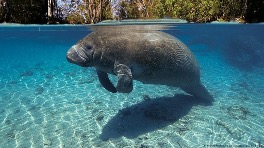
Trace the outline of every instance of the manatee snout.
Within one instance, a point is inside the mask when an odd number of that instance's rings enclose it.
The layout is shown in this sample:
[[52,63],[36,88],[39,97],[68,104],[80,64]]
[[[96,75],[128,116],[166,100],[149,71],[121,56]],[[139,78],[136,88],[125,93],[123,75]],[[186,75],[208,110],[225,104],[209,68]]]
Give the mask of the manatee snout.
[[92,51],[88,51],[84,48],[77,45],[75,45],[71,47],[68,51],[66,57],[67,61],[71,63],[76,64],[83,67],[87,67],[91,65],[92,61],[93,52]]

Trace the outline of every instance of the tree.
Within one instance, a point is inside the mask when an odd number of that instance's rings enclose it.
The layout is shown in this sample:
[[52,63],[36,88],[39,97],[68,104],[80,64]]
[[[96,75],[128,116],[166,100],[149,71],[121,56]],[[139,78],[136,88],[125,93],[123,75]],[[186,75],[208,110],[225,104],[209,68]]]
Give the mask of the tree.
[[111,19],[113,16],[112,8],[111,4],[109,0],[87,0],[79,1],[75,0],[77,1],[71,1],[71,3],[70,4],[66,3],[63,4],[65,5],[59,6],[60,8],[63,12],[66,22],[74,24],[95,23],[97,23],[105,19]]
[[111,3],[111,1],[109,0],[104,0],[103,2],[101,16],[102,14],[101,18],[101,22],[103,20],[109,19],[113,19],[113,9]]
[[159,18],[164,16],[163,5],[161,1],[159,0],[139,0],[138,3],[139,9],[141,14],[141,18]]
[[[189,21],[196,22],[208,22],[220,19],[228,21],[239,18],[244,19],[246,13],[248,17],[249,16],[257,15],[257,18],[264,18],[264,11],[260,11],[263,9],[264,1],[262,0],[255,0],[253,3],[253,0],[121,0],[119,5],[122,7],[118,8],[121,18],[161,18],[165,17],[185,19]],[[251,10],[247,9],[251,7]],[[254,13],[249,14],[253,11]]]
[[164,16],[163,5],[161,1],[162,0],[124,0],[119,2],[120,8],[118,9],[120,17],[121,18],[160,18]]
[[47,11],[48,23],[54,23],[55,21],[55,17],[56,19],[55,15],[55,11],[57,7],[57,1],[55,0],[47,0]]
[[120,1],[120,5],[119,3],[120,7],[118,11],[119,11],[118,15],[119,14],[120,19],[129,18],[139,18],[140,16],[140,12],[138,8],[136,0],[122,0],[124,1]]
[[246,2],[248,0],[219,0],[220,4],[220,7],[221,11],[219,15],[225,20],[232,20],[236,18],[244,18],[244,17],[246,10],[247,5]]
[[4,0],[0,0],[0,22],[3,22],[4,20],[4,9],[5,1]]
[[24,1],[18,0],[0,0],[0,20],[1,22],[22,23],[27,23],[25,24],[32,23],[40,24],[49,23],[56,23],[54,22],[59,21],[61,22],[59,15],[60,14],[57,8],[57,1],[55,0],[22,0]]
[[[108,18],[110,17],[110,13],[113,14],[112,9],[110,4],[111,4],[109,0],[87,0],[86,3],[86,4],[88,7],[88,12],[90,20],[90,23],[95,24],[93,23],[97,23],[103,20],[101,19],[103,18]],[[111,17],[112,19],[112,15],[111,14]]]
[[72,24],[81,24],[88,23],[89,18],[88,13],[88,9],[85,2],[77,1],[78,0],[73,0],[69,3],[66,2],[57,7],[61,10],[62,17],[65,21],[66,22]]
[[5,21],[5,22],[22,23],[46,23],[46,15],[45,4],[45,0],[26,0],[22,1],[18,0],[2,0],[1,3],[1,8],[0,8],[2,12],[2,22]]
[[[184,19],[195,22],[208,22],[216,20],[221,20],[230,21],[238,18],[247,22],[257,22],[264,21],[264,0],[118,0],[119,2],[114,13],[118,15],[119,19],[131,18],[135,19],[142,18],[162,18],[167,17]],[[0,22],[25,23],[62,23],[66,22],[69,23],[97,23],[103,20],[113,18],[113,8],[111,0],[71,0],[69,5],[66,0],[61,0],[61,2],[65,2],[65,5],[57,6],[57,0],[0,0]]]

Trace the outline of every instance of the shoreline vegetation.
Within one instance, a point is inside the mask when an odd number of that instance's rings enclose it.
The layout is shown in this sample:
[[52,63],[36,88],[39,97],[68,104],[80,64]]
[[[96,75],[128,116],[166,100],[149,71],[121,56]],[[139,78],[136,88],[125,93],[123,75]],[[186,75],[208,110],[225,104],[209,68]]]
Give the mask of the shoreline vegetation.
[[[188,22],[187,20],[179,19],[125,19],[123,20],[102,20],[102,21],[95,24],[77,24],[71,23],[73,24],[68,23],[64,23],[44,24],[30,24],[12,23],[5,23],[7,22],[0,23],[0,27],[30,27],[51,26],[66,26],[64,27],[70,26],[68,27],[75,26],[91,26],[89,25],[96,26],[103,26],[122,25],[153,25],[172,24],[197,24],[197,22]],[[226,21],[218,21],[206,22],[206,24],[225,25],[230,25],[249,24],[264,24],[264,22],[250,23],[241,22],[233,20],[228,22]]]
[[216,23],[255,23],[264,22],[264,0],[185,0],[118,0],[114,2],[110,0],[71,0],[71,2],[66,3],[61,0],[0,0],[0,24],[11,24],[15,23],[20,24],[95,24],[100,22],[105,23],[114,23],[134,21],[155,23],[159,22],[176,23],[207,23],[211,22]]

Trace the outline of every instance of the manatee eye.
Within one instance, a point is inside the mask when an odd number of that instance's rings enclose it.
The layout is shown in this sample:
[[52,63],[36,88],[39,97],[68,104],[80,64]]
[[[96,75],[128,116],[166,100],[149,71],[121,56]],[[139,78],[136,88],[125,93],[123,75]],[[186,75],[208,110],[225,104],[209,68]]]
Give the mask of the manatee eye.
[[89,50],[93,48],[93,46],[91,45],[86,45],[86,49]]

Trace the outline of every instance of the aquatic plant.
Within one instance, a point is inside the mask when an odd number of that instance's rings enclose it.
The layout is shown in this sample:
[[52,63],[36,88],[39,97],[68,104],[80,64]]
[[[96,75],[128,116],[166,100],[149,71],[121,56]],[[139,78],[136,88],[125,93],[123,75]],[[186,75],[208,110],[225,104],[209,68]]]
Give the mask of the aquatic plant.
[[35,91],[35,95],[39,95],[43,93],[45,89],[43,88],[45,87],[39,86],[36,87],[34,93]]
[[20,97],[19,100],[20,100],[22,104],[26,105],[31,104],[33,99],[31,98],[24,97]]
[[71,72],[64,72],[64,75],[67,77],[73,77],[77,76],[77,72],[73,71]]
[[82,102],[83,101],[77,98],[73,100],[72,103],[75,104],[81,104]]
[[28,77],[33,75],[33,72],[29,70],[25,71],[20,74],[20,77]]
[[233,105],[227,108],[227,114],[234,118],[234,119],[238,119],[245,120],[247,119],[247,115],[250,113],[248,109],[249,108],[246,108],[242,106],[237,105]]
[[11,131],[7,133],[6,136],[7,140],[9,141],[14,140],[16,136],[14,132],[12,131]]
[[14,114],[16,114],[20,112],[20,109],[16,109],[14,112]]
[[42,63],[37,63],[34,67],[33,69],[38,71],[45,70],[43,61]]
[[217,125],[222,127],[234,138],[238,140],[240,140],[242,137],[244,133],[243,131],[239,129],[234,127],[230,124],[229,124],[223,119],[219,118],[221,119],[219,119],[215,122],[216,124]]
[[6,84],[14,85],[18,84],[18,81],[14,80],[10,81]]
[[54,78],[54,75],[52,74],[46,74],[45,77],[45,79],[50,80]]
[[40,109],[42,107],[39,105],[33,105],[26,111],[35,111]]
[[143,95],[143,100],[146,101],[150,101],[151,99],[148,95],[144,94],[146,95]]
[[86,84],[93,83],[95,79],[93,78],[83,78],[79,80],[78,83],[79,84]]
[[96,121],[98,121],[98,122],[102,120],[103,120],[104,116],[105,115],[99,115],[96,117]]
[[186,132],[190,130],[187,126],[188,125],[184,125],[180,127],[179,126],[177,132],[181,135],[182,135]]
[[52,142],[51,141],[46,139],[46,141],[45,139],[43,143],[44,145],[45,146],[51,146],[52,144]]
[[13,123],[11,120],[7,119],[5,122],[5,124],[10,125]]

